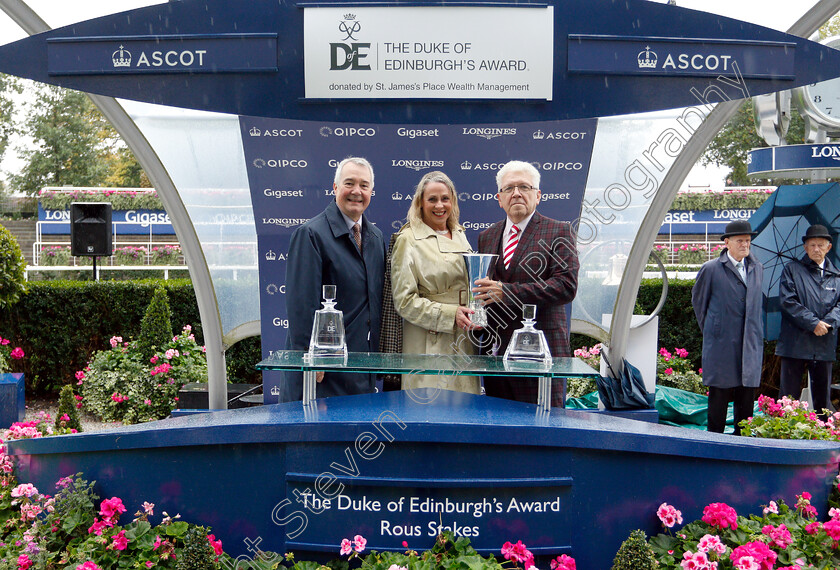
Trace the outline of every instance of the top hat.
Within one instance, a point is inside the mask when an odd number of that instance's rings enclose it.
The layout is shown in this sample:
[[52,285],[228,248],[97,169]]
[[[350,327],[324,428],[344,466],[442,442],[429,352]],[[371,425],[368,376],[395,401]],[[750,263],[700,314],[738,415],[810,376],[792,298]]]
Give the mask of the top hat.
[[803,243],[812,238],[823,238],[827,239],[831,242],[832,237],[825,226],[819,224],[815,224],[810,226],[807,230],[805,234],[802,238]]
[[752,236],[756,234],[753,232],[749,222],[744,220],[736,220],[728,223],[725,227],[725,231],[721,236],[721,240],[736,235],[748,235]]

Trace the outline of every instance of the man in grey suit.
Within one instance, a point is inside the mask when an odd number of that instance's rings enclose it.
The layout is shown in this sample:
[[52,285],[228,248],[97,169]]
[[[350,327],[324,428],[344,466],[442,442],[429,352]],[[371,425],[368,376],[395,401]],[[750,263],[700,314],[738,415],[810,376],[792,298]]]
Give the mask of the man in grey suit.
[[763,298],[762,287],[763,267],[750,252],[752,229],[748,221],[735,221],[727,224],[722,238],[726,246],[719,258],[706,262],[698,273],[692,293],[692,302],[697,321],[703,334],[702,366],[704,384],[709,388],[708,409],[708,431],[723,434],[728,403],[734,401],[735,435],[741,435],[738,423],[752,415],[755,390],[760,384],[763,355]]
[[[374,352],[378,350],[385,263],[385,246],[382,232],[363,216],[370,202],[374,184],[373,169],[366,159],[353,157],[341,161],[336,170],[334,181],[335,201],[330,203],[324,211],[301,226],[292,235],[289,249],[286,278],[286,303],[289,322],[288,348],[295,350],[308,350],[315,310],[321,308],[322,285],[337,285],[336,307],[343,312],[346,340],[349,351]],[[317,377],[316,398],[374,392],[374,376],[369,374],[319,373]],[[299,372],[286,374],[281,401],[293,401],[302,399],[302,376]]]

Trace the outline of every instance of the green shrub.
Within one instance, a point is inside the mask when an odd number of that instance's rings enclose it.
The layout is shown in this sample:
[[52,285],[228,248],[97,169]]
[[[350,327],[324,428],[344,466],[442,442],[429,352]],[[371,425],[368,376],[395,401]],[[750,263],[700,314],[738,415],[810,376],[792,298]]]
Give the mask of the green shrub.
[[752,191],[731,192],[733,191],[693,193],[678,193],[671,205],[670,210],[705,210],[728,209],[756,209],[762,205],[772,192],[757,189]]
[[169,341],[172,336],[171,311],[169,306],[168,297],[165,289],[157,288],[141,322],[141,331],[138,339],[137,348],[143,356],[151,357],[157,349]]
[[613,563],[612,570],[652,570],[658,567],[658,563],[655,557],[653,550],[647,542],[645,533],[638,529],[631,532],[630,536],[623,542],[618,551]]
[[217,567],[215,560],[215,553],[208,540],[207,528],[200,526],[191,526],[184,536],[184,545],[182,554],[177,560],[176,570],[210,570]]
[[[83,431],[81,424],[79,412],[74,392],[73,387],[69,385],[64,385],[60,391],[58,408],[55,421],[55,426],[56,430],[69,429],[79,432]],[[67,419],[63,419],[66,415]]]
[[0,225],[0,309],[6,308],[15,304],[26,291],[26,285],[24,275],[26,263],[18,243],[14,236],[4,226]]
[[181,333],[162,345],[152,357],[148,358],[139,348],[139,341],[125,342],[122,337],[112,337],[110,341],[111,349],[96,352],[86,368],[75,374],[81,383],[84,409],[106,421],[122,421],[128,423],[138,423],[167,417],[176,406],[178,392],[185,383],[207,381],[206,361],[202,347],[196,344],[190,325],[185,325]]

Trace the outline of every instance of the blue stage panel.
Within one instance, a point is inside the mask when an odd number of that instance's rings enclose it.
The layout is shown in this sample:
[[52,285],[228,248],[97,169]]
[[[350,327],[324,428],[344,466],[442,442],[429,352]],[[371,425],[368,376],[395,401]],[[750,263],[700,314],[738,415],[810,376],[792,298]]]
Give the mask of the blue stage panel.
[[578,411],[555,409],[544,415],[532,405],[443,390],[434,402],[422,406],[401,392],[317,400],[307,409],[297,402],[204,414],[95,433],[8,442],[22,478],[50,493],[57,478],[81,471],[98,482],[102,497],[120,496],[132,513],[144,501],[191,521],[211,525],[229,553],[242,554],[258,539],[261,550],[295,551],[298,559],[337,554],[341,538],[364,534],[371,549],[402,549],[403,539],[414,549],[429,548],[440,525],[468,535],[478,550],[498,553],[504,541],[521,540],[538,554],[571,553],[582,568],[608,568],[622,540],[636,527],[654,535],[661,526],[654,512],[663,501],[676,505],[687,521],[699,518],[708,502],[728,502],[741,514],[756,512],[773,498],[794,502],[796,494],[809,490],[822,515],[831,481],[837,473],[839,444],[825,442],[764,440],[711,434]]

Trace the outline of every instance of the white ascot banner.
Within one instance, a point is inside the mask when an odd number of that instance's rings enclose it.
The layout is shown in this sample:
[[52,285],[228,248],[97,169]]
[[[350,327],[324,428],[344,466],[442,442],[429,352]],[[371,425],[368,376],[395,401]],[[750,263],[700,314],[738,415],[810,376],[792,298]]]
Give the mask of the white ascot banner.
[[553,75],[553,7],[457,7],[436,6],[432,7],[343,7],[308,7],[304,9],[305,98],[354,99],[517,99],[552,100]]

